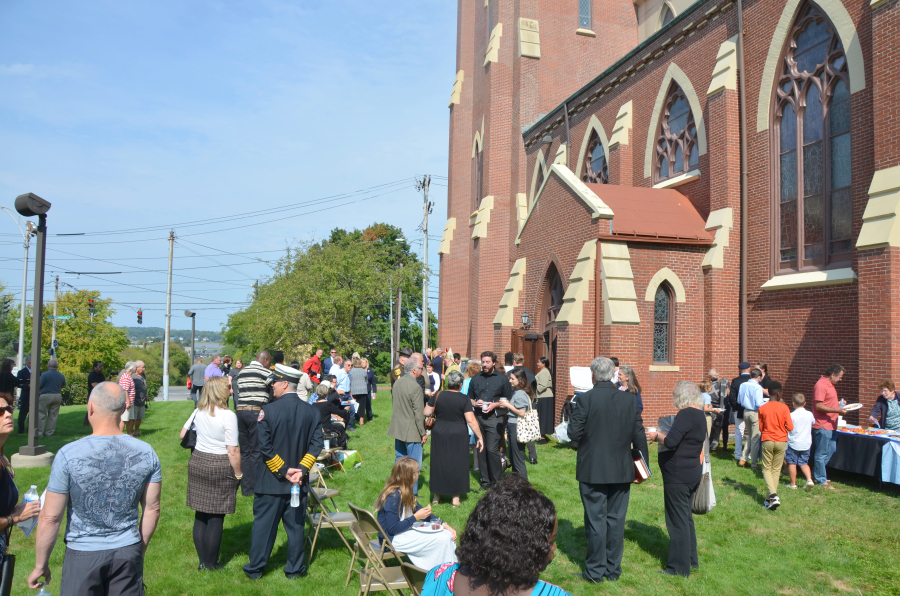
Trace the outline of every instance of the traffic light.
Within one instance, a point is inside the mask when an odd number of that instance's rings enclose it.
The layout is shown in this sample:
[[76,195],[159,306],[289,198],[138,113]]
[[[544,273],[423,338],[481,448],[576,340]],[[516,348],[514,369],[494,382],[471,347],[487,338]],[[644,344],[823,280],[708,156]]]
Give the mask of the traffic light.
[[138,324],[142,324],[142,310],[139,309],[137,312],[137,320]]
[[93,298],[89,298],[88,302],[89,309],[89,313],[93,316],[95,312],[94,307],[94,300]]
[[2,303],[2,315],[5,316],[7,315],[10,309],[12,302],[12,297],[4,297]]

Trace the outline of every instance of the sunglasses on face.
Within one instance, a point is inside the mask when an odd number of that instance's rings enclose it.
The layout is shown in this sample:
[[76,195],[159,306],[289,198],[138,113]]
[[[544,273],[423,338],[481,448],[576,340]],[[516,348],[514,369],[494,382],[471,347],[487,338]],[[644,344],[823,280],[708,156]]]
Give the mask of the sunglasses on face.
[[8,406],[4,406],[0,407],[0,412],[6,412],[12,415],[14,411],[14,407],[11,405],[6,405]]

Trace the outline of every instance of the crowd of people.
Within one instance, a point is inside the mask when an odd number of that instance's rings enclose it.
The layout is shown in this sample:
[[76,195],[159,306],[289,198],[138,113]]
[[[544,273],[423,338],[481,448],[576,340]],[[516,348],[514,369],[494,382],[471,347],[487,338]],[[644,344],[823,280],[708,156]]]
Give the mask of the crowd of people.
[[[395,460],[391,474],[372,504],[384,539],[428,573],[423,594],[453,594],[455,585],[486,586],[490,595],[516,591],[561,596],[565,591],[540,581],[539,576],[553,558],[558,523],[553,503],[528,482],[528,465],[538,464],[534,444],[545,443],[554,430],[556,408],[549,362],[542,357],[532,373],[521,354],[508,353],[502,371],[496,354],[486,351],[466,364],[451,350],[420,354],[403,347],[391,375],[392,410],[387,435],[394,440]],[[780,506],[778,491],[783,465],[795,490],[799,468],[809,489],[817,484],[834,491],[824,469],[833,454],[838,416],[847,412],[835,389],[845,372],[839,364],[829,367],[815,385],[811,412],[803,394],[795,393],[786,405],[781,384],[768,376],[766,364],[739,363],[739,375],[730,382],[712,369],[702,382],[677,381],[671,394],[675,415],[645,428],[640,383],[634,368],[600,356],[590,363],[594,386],[571,400],[567,434],[577,451],[576,465],[587,543],[584,571],[574,575],[586,582],[616,581],[621,575],[626,515],[637,461],[649,462],[648,444],[658,442],[666,526],[671,541],[664,574],[687,576],[700,567],[692,507],[710,451],[728,449],[729,427],[734,426],[734,455],[737,465],[761,469],[768,493],[762,506],[772,511]],[[181,429],[182,444],[192,448],[187,470],[187,507],[194,511],[193,539],[201,572],[222,569],[219,559],[225,516],[236,511],[238,488],[253,499],[254,519],[246,577],[257,580],[264,573],[280,523],[288,534],[286,577],[305,575],[304,523],[317,457],[327,448],[345,447],[354,425],[371,421],[377,386],[367,359],[319,349],[302,365],[297,361],[285,365],[283,353],[260,351],[250,363],[215,356],[209,364],[196,363],[189,374],[196,408]],[[66,514],[62,594],[92,593],[143,594],[143,557],[159,520],[161,484],[160,462],[150,445],[138,440],[148,398],[144,362],[127,362],[114,383],[106,380],[99,361],[89,377],[90,393],[86,417],[93,433],[58,450],[43,506],[19,501],[8,459],[0,458],[0,548],[6,549],[12,525],[40,515],[36,539],[36,563],[27,580],[32,589],[51,579],[49,559]],[[53,435],[64,378],[53,359],[42,375],[37,428],[46,436]],[[481,497],[460,534],[431,510],[445,497],[455,508],[469,491],[472,468],[479,473]],[[12,392],[31,376],[13,375],[7,360],[0,367],[0,448],[14,429]],[[888,429],[900,429],[900,397],[887,379],[867,422]],[[425,444],[430,439],[430,501],[422,507],[417,498]],[[495,555],[514,542],[527,548],[514,562]],[[439,529],[431,534],[413,531],[419,521]]]

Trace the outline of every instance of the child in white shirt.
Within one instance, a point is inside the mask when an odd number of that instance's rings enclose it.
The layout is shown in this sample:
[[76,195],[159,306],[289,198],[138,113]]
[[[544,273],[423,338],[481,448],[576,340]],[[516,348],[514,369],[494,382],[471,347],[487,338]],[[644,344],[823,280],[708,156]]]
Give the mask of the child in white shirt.
[[788,444],[785,456],[785,461],[788,465],[791,489],[796,489],[797,466],[801,468],[807,480],[805,490],[809,491],[814,485],[808,463],[812,441],[811,430],[815,420],[813,414],[804,408],[806,397],[800,393],[795,393],[793,397],[794,410],[791,415],[794,429],[788,433]]

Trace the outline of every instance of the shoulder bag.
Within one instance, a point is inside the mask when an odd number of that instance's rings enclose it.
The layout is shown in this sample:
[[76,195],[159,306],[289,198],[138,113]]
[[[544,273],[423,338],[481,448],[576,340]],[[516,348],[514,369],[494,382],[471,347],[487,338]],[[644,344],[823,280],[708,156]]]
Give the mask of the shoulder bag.
[[716,505],[716,500],[713,486],[711,478],[711,467],[709,453],[709,442],[707,438],[704,444],[703,451],[701,455],[702,465],[702,477],[698,488],[694,496],[692,504],[692,513],[702,515],[709,513]]
[[538,413],[532,406],[529,399],[528,408],[524,416],[519,416],[517,420],[516,435],[518,443],[528,443],[533,441],[537,441],[540,437],[540,433]]
[[192,450],[196,447],[197,439],[197,435],[196,428],[193,422],[198,411],[196,408],[188,420],[189,429],[181,439],[181,445],[183,448]]
[[436,420],[435,416],[437,404],[439,397],[442,392],[438,392],[435,397],[435,404],[431,415],[426,417],[425,421],[425,425],[427,429],[432,428]]
[[15,564],[15,555],[6,553],[7,554],[0,555],[0,596],[10,596]]

